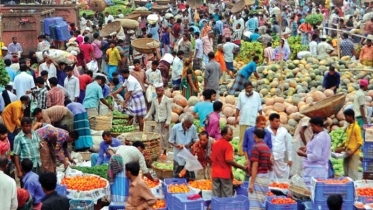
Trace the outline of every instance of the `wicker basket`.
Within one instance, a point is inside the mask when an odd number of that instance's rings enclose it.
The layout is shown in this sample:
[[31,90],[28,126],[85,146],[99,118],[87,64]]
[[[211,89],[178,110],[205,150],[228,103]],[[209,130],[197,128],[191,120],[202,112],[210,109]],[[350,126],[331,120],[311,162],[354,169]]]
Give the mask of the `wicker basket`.
[[113,32],[117,32],[120,28],[121,26],[121,22],[117,21],[113,21],[115,22],[112,22],[106,25],[100,32],[100,36],[102,37],[111,36],[109,35],[113,33]]
[[159,5],[169,5],[167,4],[171,1],[165,0],[158,0],[155,2]]
[[147,1],[137,1],[135,0],[135,5],[138,6],[145,6],[147,3]]
[[101,12],[105,10],[106,4],[104,0],[91,0],[89,3],[90,9],[94,11]]
[[168,5],[160,5],[158,6],[154,6],[152,7],[152,11],[162,13],[160,12],[165,12],[171,7]]
[[289,194],[290,194],[295,198],[303,200],[307,200],[310,199],[311,195],[311,194],[310,190],[297,186],[293,185],[290,185],[289,188]]
[[169,170],[157,168],[154,164],[152,164],[152,168],[156,174],[159,179],[172,178],[173,178],[173,170]]
[[150,11],[133,11],[132,14],[140,14],[141,17],[146,17],[151,14],[153,13]]
[[342,93],[333,96],[325,99],[314,104],[309,106],[302,111],[301,110],[301,114],[303,114],[309,117],[320,116],[318,117],[325,118],[338,113],[339,111],[343,106],[345,102],[346,94]]
[[123,18],[128,19],[136,20],[137,21],[140,16],[140,14],[129,14],[131,15],[127,15]]
[[[123,19],[118,19],[114,20],[117,21],[121,23],[121,27],[129,29],[135,29],[139,27],[139,22],[136,20],[125,18]],[[137,17],[141,16],[138,14],[134,14],[137,15],[139,16]]]
[[239,1],[235,4],[234,5],[232,9],[231,10],[232,13],[235,14],[242,12],[245,6],[245,0],[240,0],[242,1]]
[[137,141],[141,141],[143,142],[145,146],[144,155],[146,161],[148,165],[152,165],[153,161],[157,160],[159,156],[161,153],[162,149],[160,144],[161,136],[160,134],[152,132],[133,132],[128,134],[125,138],[125,142],[128,142],[132,144],[133,142]]
[[228,3],[227,1],[226,6],[228,9],[232,9],[234,5],[233,3],[229,2]]
[[[150,38],[141,38],[139,39],[133,40],[131,43],[132,47],[137,51],[141,53],[147,53],[145,54],[153,53],[155,48],[159,47],[160,46],[160,42],[154,39]],[[151,46],[153,47],[150,47]]]

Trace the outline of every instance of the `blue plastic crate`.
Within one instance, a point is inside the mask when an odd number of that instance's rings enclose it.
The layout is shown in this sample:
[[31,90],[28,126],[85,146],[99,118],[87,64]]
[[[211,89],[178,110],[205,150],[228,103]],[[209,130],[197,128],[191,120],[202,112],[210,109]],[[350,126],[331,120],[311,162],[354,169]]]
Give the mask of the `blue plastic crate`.
[[57,23],[55,28],[57,36],[57,39],[61,41],[65,41],[70,39],[71,37],[70,31],[68,29],[68,25],[65,21]]
[[308,210],[304,204],[304,203],[309,202],[311,202],[312,205],[312,201],[310,200],[296,200],[297,204],[297,209],[300,210]]
[[69,202],[70,206],[70,210],[94,210],[94,204],[92,200],[70,200]]
[[59,195],[66,196],[67,194],[67,189],[65,185],[58,185],[58,183],[55,189],[55,190]]
[[[324,202],[314,202],[313,205],[313,209],[316,210],[322,210],[329,209],[326,201]],[[352,210],[354,207],[354,202],[347,202],[343,201],[342,208],[342,210]]]
[[364,159],[362,163],[363,172],[373,172],[373,160],[366,160],[364,156]]
[[212,197],[211,204],[212,210],[249,210],[249,202],[248,197],[242,195],[238,195],[234,197],[221,198],[217,197]]
[[175,199],[174,195],[181,194],[190,194],[188,195],[192,194],[190,192],[186,193],[170,193],[168,190],[168,188],[165,192],[165,198],[167,205],[169,209],[173,209],[173,204]]
[[[326,202],[328,197],[333,194],[340,194],[342,197],[344,202],[351,202],[355,201],[355,189],[353,181],[343,184],[326,184],[323,182],[316,182],[315,187],[314,189],[311,189],[312,197],[313,202]],[[342,177],[337,180],[341,180],[345,178],[346,177]]]
[[164,178],[163,185],[163,189],[165,194],[167,191],[168,185],[175,184],[187,184],[187,183],[186,179],[182,178],[166,178],[165,180]]
[[363,155],[364,159],[369,160],[373,160],[373,143],[365,142],[363,146]]
[[59,22],[63,22],[63,18],[61,17],[53,17],[51,18],[45,18],[43,22],[44,24],[44,33],[47,35],[51,35],[50,26],[50,25],[54,25],[58,23]]
[[109,206],[109,210],[125,210],[125,202],[111,202]]
[[51,24],[53,25],[49,25],[50,33],[50,35],[51,39],[56,40],[57,40],[56,25],[57,24]]
[[173,195],[174,199],[173,200],[173,209],[182,210],[203,210],[204,208],[204,202],[203,198],[202,198],[195,200],[188,200],[188,196],[195,194],[196,193],[188,193],[186,194],[177,194]]
[[268,210],[296,210],[298,209],[298,205],[297,203],[291,204],[273,204],[268,201],[267,200],[266,205]]
[[373,196],[358,196],[357,202],[358,201],[362,203],[373,203]]
[[247,197],[248,195],[248,193],[249,181],[244,181],[241,185],[241,186],[236,189],[236,195],[243,195]]

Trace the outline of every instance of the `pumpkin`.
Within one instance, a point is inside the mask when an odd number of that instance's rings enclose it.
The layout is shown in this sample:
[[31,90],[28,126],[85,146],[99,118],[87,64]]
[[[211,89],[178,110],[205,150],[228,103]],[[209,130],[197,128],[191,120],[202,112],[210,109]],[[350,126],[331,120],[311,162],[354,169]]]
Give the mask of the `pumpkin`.
[[173,112],[171,114],[171,122],[173,123],[177,123],[179,118],[179,115],[177,113]]
[[291,114],[297,112],[298,112],[298,107],[293,105],[291,105],[286,108],[286,113],[290,115]]
[[334,95],[334,91],[330,89],[326,89],[324,92],[324,93],[326,97],[330,97]]
[[280,97],[275,97],[274,99],[275,103],[284,103],[284,98]]
[[277,112],[283,112],[285,109],[283,104],[279,103],[275,103],[273,107],[273,109]]
[[227,119],[227,123],[231,125],[234,125],[235,123],[235,117],[228,117]]
[[342,110],[340,110],[337,115],[336,118],[340,121],[344,120],[345,118]]
[[268,106],[274,105],[275,102],[273,98],[266,98],[265,100],[265,104]]
[[316,92],[312,93],[312,96],[315,102],[320,101],[326,98],[325,94],[320,91],[314,91]]
[[227,119],[225,118],[220,118],[219,122],[221,123],[219,124],[227,124]]
[[308,104],[312,104],[314,100],[313,97],[309,97],[311,96],[305,98],[305,102]]
[[225,116],[229,118],[230,117],[234,116],[235,112],[235,111],[236,110],[231,107],[227,106],[222,110],[224,111],[222,111]]
[[194,106],[199,102],[199,98],[195,96],[191,96],[188,101],[187,104],[188,102],[188,106]]
[[184,107],[183,112],[185,113],[189,112],[189,106],[185,106],[187,107]]
[[236,105],[235,104],[235,97],[231,95],[229,95],[225,98],[225,102],[228,104]]
[[288,118],[286,114],[280,114],[280,123],[282,124],[286,124],[288,122]]
[[186,99],[183,95],[176,95],[173,99],[173,103],[174,103],[184,108],[185,107],[189,104],[188,103]]
[[172,94],[170,90],[171,89],[168,89],[164,91],[164,95],[165,95],[169,98],[173,97],[172,96]]
[[171,105],[172,111],[173,112],[174,112],[178,114],[178,115],[182,113],[184,110],[182,109],[184,108],[174,103]]
[[289,118],[288,123],[291,127],[296,127],[297,123],[298,122],[294,119],[290,119]]
[[182,93],[179,91],[173,91],[171,95],[173,99],[176,95],[180,95]]
[[200,70],[195,70],[196,77],[197,76],[202,76],[202,71]]
[[179,119],[178,117],[179,122],[183,122],[185,114],[186,113],[182,113],[179,117]]

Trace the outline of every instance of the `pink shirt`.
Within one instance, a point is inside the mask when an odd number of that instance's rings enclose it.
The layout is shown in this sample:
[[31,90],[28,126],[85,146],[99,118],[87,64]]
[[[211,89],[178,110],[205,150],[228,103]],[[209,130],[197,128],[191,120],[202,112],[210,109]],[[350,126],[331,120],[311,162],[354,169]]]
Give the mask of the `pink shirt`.
[[91,45],[92,45],[93,49],[93,54],[96,59],[101,58],[102,58],[102,54],[103,54],[101,49],[102,45],[101,46],[101,41],[96,40],[94,41],[93,41]]
[[203,51],[206,56],[209,52],[213,52],[213,39],[208,37],[209,36],[206,36],[202,38],[203,47]]
[[226,38],[227,37],[231,37],[231,30],[228,28],[224,28],[222,34],[222,36]]
[[217,140],[221,139],[220,124],[220,117],[218,113],[214,112],[212,112],[208,120],[209,121],[207,125],[205,127],[205,131],[207,131],[211,138],[215,138],[213,139]]

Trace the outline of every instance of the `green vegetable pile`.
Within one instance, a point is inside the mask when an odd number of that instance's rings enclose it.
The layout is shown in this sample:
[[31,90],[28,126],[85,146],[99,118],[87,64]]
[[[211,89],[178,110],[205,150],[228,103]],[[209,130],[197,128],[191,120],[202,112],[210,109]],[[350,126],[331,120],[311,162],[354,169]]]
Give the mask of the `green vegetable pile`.
[[153,162],[154,166],[160,169],[169,170],[173,170],[173,163],[168,163],[154,162],[154,164]]
[[322,14],[310,14],[312,15],[308,15],[305,19],[305,22],[312,25],[318,25],[322,22],[324,18]]
[[5,65],[4,60],[0,59],[0,87],[4,87],[9,83],[10,79],[10,78],[6,70],[5,69]]
[[104,11],[101,13],[104,14],[107,12],[109,12],[109,14],[114,15],[118,15],[118,9],[121,9],[122,10],[122,14],[125,16],[127,13],[131,13],[132,11],[132,9],[131,8],[127,8],[126,6],[122,4],[117,4],[119,5],[115,5],[108,7],[106,7]]
[[108,165],[104,164],[102,165],[90,167],[86,167],[72,166],[72,168],[80,171],[87,174],[93,174],[101,177],[105,179],[108,179],[107,170],[108,172]]
[[117,125],[119,126],[113,126],[110,131],[110,132],[115,133],[123,133],[130,132],[134,131],[134,127],[133,125],[127,126]]
[[127,118],[130,117],[126,114],[123,114],[123,113],[117,110],[114,110],[113,113],[113,117],[116,118]]
[[330,149],[334,150],[338,147],[343,146],[344,143],[347,137],[346,132],[345,134],[344,129],[337,129],[332,131],[331,131],[329,135],[331,136],[332,142],[332,148]]
[[197,132],[199,130],[200,124],[200,120],[198,119],[194,119],[194,123],[193,123],[196,128]]
[[221,121],[220,122],[220,129],[223,129],[226,125],[226,123]]
[[109,96],[105,98],[107,99],[106,100],[108,104],[112,106],[113,104],[113,97]]
[[86,13],[86,17],[89,18],[93,18],[94,16],[94,11],[90,10],[86,10],[80,9],[79,12],[79,17],[82,17],[84,13],[85,15]]
[[[233,174],[235,179],[239,181],[245,181],[246,172],[240,169],[236,168],[234,169],[233,170]],[[235,162],[236,162],[241,165],[244,165],[246,161],[245,157],[243,156],[235,156]]]
[[129,122],[125,119],[114,119],[112,122],[113,125],[126,124]]

